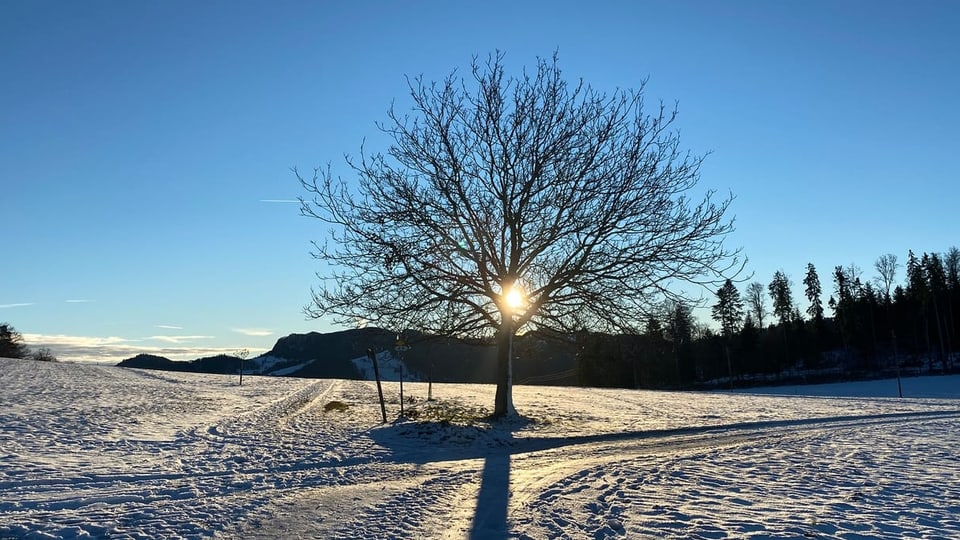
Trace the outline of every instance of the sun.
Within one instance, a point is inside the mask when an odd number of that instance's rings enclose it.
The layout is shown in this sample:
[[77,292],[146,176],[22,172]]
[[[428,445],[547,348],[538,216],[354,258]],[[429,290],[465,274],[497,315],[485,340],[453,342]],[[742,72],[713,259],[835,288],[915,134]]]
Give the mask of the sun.
[[518,285],[515,284],[510,287],[505,296],[505,302],[508,308],[512,311],[516,311],[523,306],[525,299],[524,290]]

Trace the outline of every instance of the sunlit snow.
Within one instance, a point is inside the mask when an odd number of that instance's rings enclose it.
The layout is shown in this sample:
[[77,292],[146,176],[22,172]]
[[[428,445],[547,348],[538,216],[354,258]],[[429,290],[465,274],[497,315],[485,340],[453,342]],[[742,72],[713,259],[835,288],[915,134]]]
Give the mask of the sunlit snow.
[[[484,414],[493,401],[493,386],[433,384],[434,402],[426,402],[426,383],[405,383],[406,407],[420,417],[381,424],[376,388],[371,382],[245,376],[241,387],[235,377],[0,359],[0,538],[619,538],[960,538],[960,376],[903,379],[904,400],[896,397],[896,381],[782,389],[786,396],[745,393],[686,393],[519,386],[513,392],[521,418],[493,425],[469,419]],[[391,419],[399,413],[398,384],[384,383]]]

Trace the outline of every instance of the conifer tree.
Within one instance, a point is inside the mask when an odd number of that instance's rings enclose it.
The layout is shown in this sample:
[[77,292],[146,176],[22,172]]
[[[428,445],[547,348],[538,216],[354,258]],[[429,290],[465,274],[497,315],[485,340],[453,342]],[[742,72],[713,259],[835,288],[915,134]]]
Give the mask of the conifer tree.
[[783,271],[779,270],[774,274],[773,281],[768,285],[768,289],[772,302],[774,315],[778,317],[781,325],[787,324],[791,319],[793,311],[793,302],[789,279]]
[[907,292],[916,300],[922,301],[926,294],[926,279],[924,273],[924,269],[921,263],[912,250],[909,250],[906,266],[907,280]]
[[684,384],[692,378],[692,366],[688,358],[691,343],[693,339],[694,321],[692,307],[681,301],[667,300],[665,304],[666,324],[665,334],[671,342],[674,355],[676,378],[677,384]]
[[814,266],[812,263],[808,263],[806,276],[804,278],[803,282],[805,286],[805,294],[809,304],[807,312],[814,321],[818,323],[822,321],[824,311],[821,297],[822,289],[818,275]]
[[908,253],[906,265],[907,282],[906,293],[908,308],[913,324],[913,345],[915,350],[930,350],[929,322],[926,307],[929,295],[925,270],[919,259],[911,249]]
[[851,291],[851,285],[848,274],[841,266],[836,266],[833,273],[834,287],[835,295],[830,297],[830,306],[834,313],[834,317],[842,339],[844,348],[848,347],[850,342],[852,310],[853,297]]
[[738,291],[730,279],[727,279],[724,284],[717,292],[718,301],[712,308],[712,316],[721,326],[722,332],[725,337],[729,337],[740,330],[740,324],[743,317],[743,304]]
[[29,352],[28,347],[24,344],[22,336],[13,326],[5,322],[0,324],[0,357],[9,358],[26,358]]
[[947,368],[947,352],[948,346],[944,330],[944,319],[940,306],[944,301],[947,288],[946,274],[940,257],[936,252],[929,255],[925,253],[922,258],[922,263],[925,270],[930,301],[933,311],[933,317],[936,334],[939,345],[939,355],[944,368]]

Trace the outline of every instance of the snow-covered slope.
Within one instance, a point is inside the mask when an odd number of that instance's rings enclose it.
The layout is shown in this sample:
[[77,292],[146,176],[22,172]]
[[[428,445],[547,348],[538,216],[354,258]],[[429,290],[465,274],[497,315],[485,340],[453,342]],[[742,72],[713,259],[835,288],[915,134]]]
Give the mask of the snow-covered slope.
[[864,393],[849,385],[833,387],[828,397],[708,393],[676,393],[517,386],[514,399],[524,417],[491,425],[474,419],[493,402],[493,387],[482,385],[433,385],[435,402],[426,402],[426,383],[405,383],[406,405],[421,420],[398,420],[397,383],[384,383],[391,423],[382,424],[373,383],[246,376],[242,388],[235,377],[136,370],[102,366],[0,360],[0,538],[500,538],[664,538],[847,538],[960,538],[960,377],[904,380],[905,389],[935,388],[936,398],[841,397]]
[[[390,381],[399,382],[402,377],[405,382],[417,382],[421,380],[419,375],[412,372],[406,364],[389,351],[382,351],[376,354],[380,377],[382,381]],[[362,379],[369,381],[375,380],[375,372],[371,361],[366,357],[361,357],[350,360]]]

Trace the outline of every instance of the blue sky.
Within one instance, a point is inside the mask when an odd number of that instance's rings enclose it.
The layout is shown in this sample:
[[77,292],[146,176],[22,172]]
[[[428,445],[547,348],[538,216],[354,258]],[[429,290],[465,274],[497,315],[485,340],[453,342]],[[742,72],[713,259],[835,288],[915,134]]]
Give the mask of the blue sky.
[[814,262],[827,291],[832,267],[857,263],[870,278],[874,259],[885,253],[941,251],[960,243],[960,190],[955,163],[960,151],[960,4],[947,0],[916,2],[430,2],[82,2],[10,1],[0,3],[0,222],[6,245],[0,267],[0,321],[10,322],[34,344],[49,344],[64,358],[115,358],[146,350],[177,358],[245,348],[257,353],[288,333],[335,329],[326,321],[306,320],[302,312],[319,265],[308,256],[310,240],[322,238],[322,224],[299,216],[297,205],[283,202],[304,194],[289,170],[331,163],[344,173],[342,155],[357,152],[364,137],[372,149],[386,145],[375,127],[392,101],[406,108],[405,74],[437,79],[498,48],[513,72],[556,50],[568,79],[582,78],[599,90],[635,87],[648,76],[647,103],[679,101],[681,143],[695,153],[711,152],[702,170],[701,187],[734,192],[737,229],[728,242],[743,248],[756,281],[766,284],[778,268],[788,273],[799,301],[805,265]]

